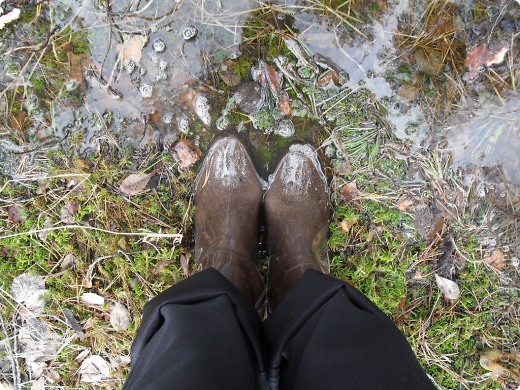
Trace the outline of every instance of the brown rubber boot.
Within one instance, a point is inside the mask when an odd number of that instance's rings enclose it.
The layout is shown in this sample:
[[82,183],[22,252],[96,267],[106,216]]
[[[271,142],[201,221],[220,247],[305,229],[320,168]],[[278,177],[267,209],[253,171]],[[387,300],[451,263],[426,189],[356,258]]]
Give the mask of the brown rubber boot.
[[256,305],[262,297],[264,288],[256,263],[258,247],[258,221],[262,203],[263,185],[243,144],[235,137],[227,137],[217,141],[209,150],[197,179],[195,200],[196,208],[194,217],[195,231],[195,261],[204,269],[210,267],[215,268],[237,287]]
[[329,269],[327,240],[329,231],[330,208],[327,182],[313,149],[310,145],[292,145],[270,178],[270,186],[264,197],[264,206],[270,254],[268,288],[268,301],[271,310],[275,308],[301,277],[308,268],[328,273]]

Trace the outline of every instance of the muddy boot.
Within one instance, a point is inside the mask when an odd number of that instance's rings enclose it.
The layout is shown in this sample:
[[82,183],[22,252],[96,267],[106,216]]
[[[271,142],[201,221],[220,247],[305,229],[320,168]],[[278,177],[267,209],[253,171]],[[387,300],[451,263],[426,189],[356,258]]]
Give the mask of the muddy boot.
[[268,300],[271,311],[277,306],[287,293],[297,282],[307,269],[314,269],[325,273],[329,273],[328,250],[327,243],[330,212],[328,189],[326,179],[322,171],[315,152],[310,145],[292,145],[270,178],[270,186],[264,197],[264,206],[270,254],[268,288]]
[[264,288],[256,263],[258,243],[258,221],[261,208],[263,189],[262,183],[244,146],[239,140],[233,137],[227,137],[217,141],[210,149],[197,178],[195,201],[196,208],[194,217],[195,233],[195,259],[202,269],[214,267],[237,287],[256,305],[262,297]]

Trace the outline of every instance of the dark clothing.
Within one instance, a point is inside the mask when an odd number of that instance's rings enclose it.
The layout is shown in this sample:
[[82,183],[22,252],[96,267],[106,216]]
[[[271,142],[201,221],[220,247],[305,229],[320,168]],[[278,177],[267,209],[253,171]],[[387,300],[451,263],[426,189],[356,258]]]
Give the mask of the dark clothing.
[[253,307],[233,284],[211,267],[172,287],[153,299],[145,306],[142,325],[132,346],[132,370],[125,384],[125,389],[241,389],[295,389],[299,390],[340,389],[434,389],[404,337],[389,318],[366,297],[350,285],[315,271],[308,271],[266,321],[262,322]]

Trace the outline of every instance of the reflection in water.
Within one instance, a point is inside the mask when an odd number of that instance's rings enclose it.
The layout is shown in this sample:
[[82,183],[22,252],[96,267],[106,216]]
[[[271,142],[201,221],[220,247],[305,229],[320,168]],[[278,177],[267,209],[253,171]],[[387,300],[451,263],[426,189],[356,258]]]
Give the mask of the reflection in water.
[[477,106],[463,110],[452,119],[452,124],[448,129],[447,136],[448,144],[447,151],[451,152],[454,166],[466,166],[470,164],[486,167],[501,166],[507,179],[520,191],[520,99],[516,97],[508,97],[503,105],[498,102],[488,101],[482,102]]

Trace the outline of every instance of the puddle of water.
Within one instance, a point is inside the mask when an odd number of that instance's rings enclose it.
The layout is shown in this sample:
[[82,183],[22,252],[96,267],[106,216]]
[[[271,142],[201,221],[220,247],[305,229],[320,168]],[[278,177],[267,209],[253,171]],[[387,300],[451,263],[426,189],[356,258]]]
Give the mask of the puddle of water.
[[515,96],[510,96],[502,103],[494,99],[483,99],[479,102],[472,102],[471,106],[461,111],[451,119],[451,124],[447,129],[447,137],[448,146],[444,149],[452,154],[454,166],[466,167],[472,164],[481,167],[490,167],[497,166],[502,169],[506,177],[520,193],[520,99]]
[[[409,0],[394,0],[386,2],[386,10],[379,18],[370,20],[370,37],[364,38],[358,33],[343,34],[339,29],[332,29],[320,15],[313,15],[304,12],[296,15],[295,27],[301,32],[300,39],[315,53],[330,59],[341,69],[349,75],[349,81],[344,85],[352,90],[361,87],[371,91],[377,99],[383,99],[387,100],[388,118],[393,125],[397,136],[401,139],[412,140],[414,145],[419,146],[427,137],[429,126],[425,124],[421,111],[417,104],[405,101],[397,96],[397,93],[385,76],[387,70],[394,70],[397,53],[393,43],[394,36],[398,29],[398,21],[404,12],[409,12]],[[415,129],[413,138],[406,132],[412,123]]]
[[[104,82],[98,83],[92,79],[88,81],[87,104],[101,111],[109,110],[118,115],[136,119],[141,117],[142,113],[151,114],[158,110],[163,113],[174,112],[179,104],[178,89],[187,83],[197,81],[204,76],[212,62],[235,56],[241,42],[242,26],[256,3],[251,0],[241,1],[223,0],[216,2],[209,2],[202,0],[187,0],[180,2],[165,2],[154,0],[144,3],[122,0],[113,4],[110,12],[113,22],[109,24],[105,15],[105,11],[96,7],[97,2],[90,0],[84,0],[80,14],[91,34],[93,65]],[[147,37],[147,42],[143,49],[140,62],[131,73],[123,65],[120,56],[120,49],[123,41],[137,34]],[[189,27],[194,27],[197,32],[195,38],[188,40],[184,39],[182,33]],[[138,90],[144,85],[152,86],[151,97],[144,97]],[[155,42],[163,42],[164,50],[154,50]],[[119,98],[114,98],[114,94],[107,90],[105,83],[115,90]]]

